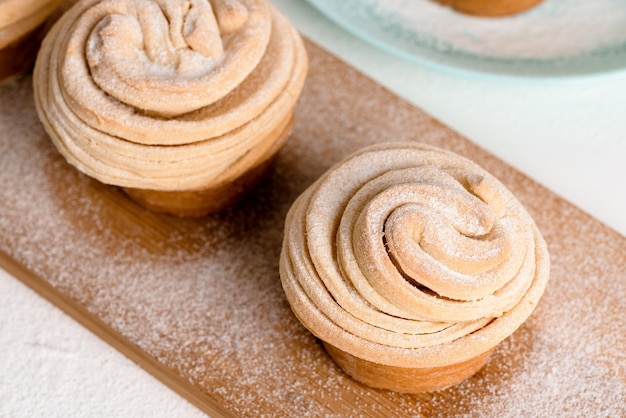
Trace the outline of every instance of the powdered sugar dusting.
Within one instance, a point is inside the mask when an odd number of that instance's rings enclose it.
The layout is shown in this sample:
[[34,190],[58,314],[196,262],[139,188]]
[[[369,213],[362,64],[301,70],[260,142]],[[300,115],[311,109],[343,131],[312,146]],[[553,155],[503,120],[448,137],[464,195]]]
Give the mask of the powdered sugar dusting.
[[[310,45],[311,75],[298,109],[294,134],[280,154],[273,175],[244,202],[222,214],[199,220],[186,220],[153,214],[136,206],[118,190],[92,181],[69,167],[56,152],[36,120],[28,76],[0,86],[0,233],[0,248],[138,347],[212,402],[239,416],[571,416],[624,416],[626,412],[626,342],[624,338],[626,302],[626,240],[435,121]],[[500,345],[483,371],[456,387],[432,394],[410,396],[368,389],[342,374],[311,335],[297,322],[284,297],[277,270],[285,215],[294,198],[330,166],[362,146],[386,140],[420,140],[470,157],[505,183],[528,208],[547,240],[552,257],[552,275],[548,288],[535,313],[512,337]]]

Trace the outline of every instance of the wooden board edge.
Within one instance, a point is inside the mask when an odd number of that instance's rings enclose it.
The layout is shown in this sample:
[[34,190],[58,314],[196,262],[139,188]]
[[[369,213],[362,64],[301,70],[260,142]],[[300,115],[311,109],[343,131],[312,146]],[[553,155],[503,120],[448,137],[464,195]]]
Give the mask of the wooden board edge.
[[56,289],[49,283],[12,258],[2,250],[0,250],[0,267],[19,280],[108,344],[135,363],[179,395],[211,417],[220,418],[230,418],[235,416],[220,406],[216,400],[173,373],[153,357],[148,355],[136,345],[123,336],[112,329],[77,302]]

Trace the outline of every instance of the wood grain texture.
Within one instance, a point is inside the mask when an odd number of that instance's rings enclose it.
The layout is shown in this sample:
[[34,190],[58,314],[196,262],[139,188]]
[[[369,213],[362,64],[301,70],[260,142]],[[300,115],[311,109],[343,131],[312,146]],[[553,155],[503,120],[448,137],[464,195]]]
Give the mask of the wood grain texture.
[[[45,136],[34,111],[29,76],[0,85],[0,230],[0,264],[211,416],[520,416],[537,415],[626,416],[626,340],[626,239],[495,157],[309,42],[310,70],[308,81],[297,109],[294,133],[278,156],[273,172],[244,201],[222,213],[199,219],[183,219],[149,212],[132,201],[121,191],[89,179],[66,164]],[[294,318],[279,283],[278,261],[285,215],[293,200],[325,170],[354,150],[377,141],[417,140],[449,149],[472,159],[503,181],[531,212],[549,245],[552,261],[551,282],[536,311],[524,325],[496,349],[485,367],[462,384],[439,392],[409,395],[371,389],[347,377],[331,360],[322,347]]]

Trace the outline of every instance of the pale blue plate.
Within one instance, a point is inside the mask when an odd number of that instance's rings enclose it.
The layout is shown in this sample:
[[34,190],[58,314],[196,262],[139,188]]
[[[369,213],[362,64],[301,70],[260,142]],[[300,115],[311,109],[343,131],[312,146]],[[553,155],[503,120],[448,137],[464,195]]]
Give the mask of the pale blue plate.
[[344,29],[374,46],[409,60],[441,70],[456,72],[466,75],[509,78],[556,79],[567,79],[620,73],[626,71],[626,0],[547,0],[529,11],[515,16],[499,18],[478,18],[461,14],[428,0],[308,0],[321,12]]

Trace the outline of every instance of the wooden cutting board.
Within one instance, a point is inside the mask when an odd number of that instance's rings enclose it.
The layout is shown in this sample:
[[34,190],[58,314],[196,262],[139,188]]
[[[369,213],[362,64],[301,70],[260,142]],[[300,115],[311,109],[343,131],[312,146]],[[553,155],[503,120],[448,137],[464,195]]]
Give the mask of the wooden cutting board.
[[[116,188],[101,184],[78,173],[60,157],[41,128],[33,107],[31,81],[28,75],[0,86],[0,262],[2,266],[203,410],[215,416],[358,416],[379,417],[402,416],[626,416],[626,238],[583,212],[313,44],[309,42],[310,74],[298,108],[294,134],[280,153],[273,174],[241,204],[221,214],[193,221],[155,214],[140,208]],[[547,240],[552,258],[551,282],[536,312],[515,334],[500,345],[485,368],[461,385],[433,394],[406,395],[370,389],[348,378],[335,366],[318,342],[296,321],[284,297],[279,278],[278,263],[285,214],[293,200],[324,171],[351,152],[370,143],[394,140],[422,141],[452,150],[473,159],[502,180],[527,207]]]

